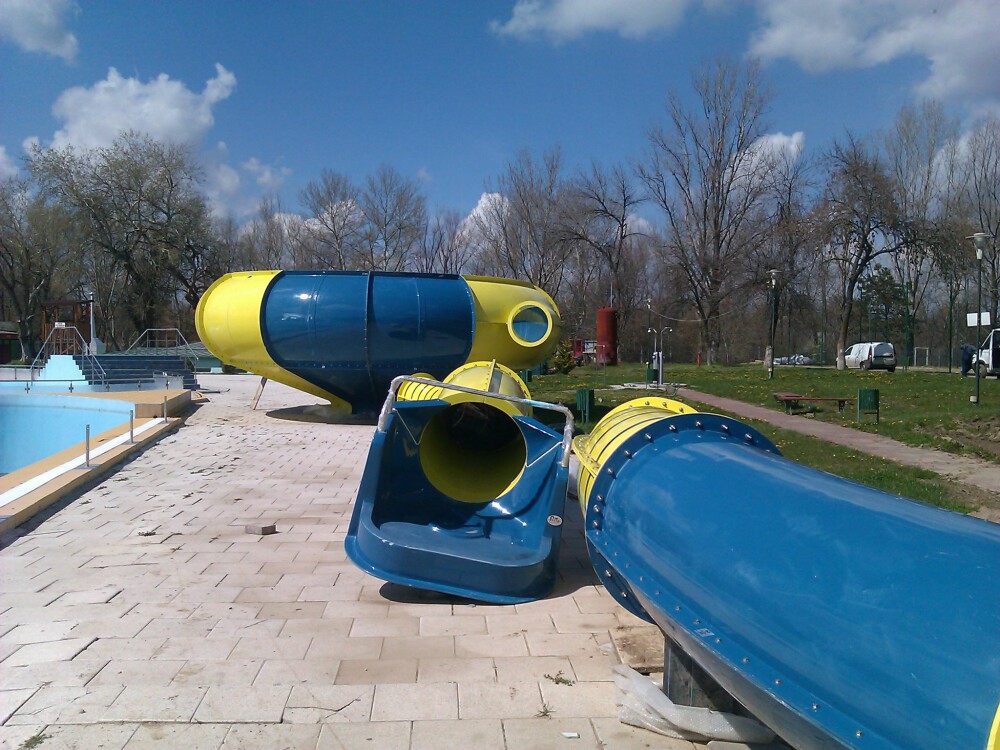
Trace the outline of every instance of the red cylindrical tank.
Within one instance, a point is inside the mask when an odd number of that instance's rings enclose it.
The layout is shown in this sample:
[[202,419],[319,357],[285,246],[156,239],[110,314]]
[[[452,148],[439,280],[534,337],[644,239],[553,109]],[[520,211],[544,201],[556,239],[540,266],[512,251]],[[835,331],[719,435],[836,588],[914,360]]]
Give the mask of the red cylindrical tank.
[[617,309],[610,307],[602,307],[597,310],[596,318],[597,360],[599,364],[617,365],[617,355],[618,342],[617,333]]

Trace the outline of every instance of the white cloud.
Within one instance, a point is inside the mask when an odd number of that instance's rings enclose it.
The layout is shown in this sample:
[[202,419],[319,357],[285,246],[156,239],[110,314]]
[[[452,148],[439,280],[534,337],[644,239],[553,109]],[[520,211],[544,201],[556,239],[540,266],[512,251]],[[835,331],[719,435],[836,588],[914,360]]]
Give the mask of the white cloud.
[[231,165],[229,150],[225,142],[220,141],[202,153],[201,159],[204,176],[202,190],[215,216],[230,216],[241,220],[253,215],[257,210],[263,197],[276,192],[291,171],[288,167],[275,167],[264,163],[254,156],[240,163],[238,168]]
[[63,127],[54,134],[52,146],[59,147],[73,145],[84,149],[109,145],[122,130],[134,130],[166,143],[195,144],[214,122],[213,106],[230,95],[236,84],[235,75],[216,63],[216,75],[208,81],[200,94],[191,91],[181,82],[162,74],[146,83],[134,78],[124,78],[113,68],[109,69],[107,78],[89,88],[73,87],[61,93],[53,106],[53,114],[63,122]]
[[1000,99],[1000,79],[994,74],[1000,67],[1000,5],[996,0],[954,0],[944,3],[933,0],[758,0],[758,11],[763,23],[751,39],[751,52],[766,59],[791,58],[809,72],[819,72],[841,68],[868,67],[910,56],[922,57],[929,62],[929,75],[916,87],[919,94],[946,100]]
[[505,22],[493,21],[490,26],[495,33],[525,38],[541,33],[560,40],[575,38],[592,31],[614,31],[624,37],[637,38],[659,30],[669,30],[680,22],[689,0],[517,0],[510,19]]
[[780,132],[767,134],[758,139],[752,148],[762,154],[772,154],[776,156],[785,156],[791,161],[795,160],[803,150],[805,143],[805,134],[801,131],[796,131],[790,135]]
[[220,141],[201,155],[204,175],[202,190],[214,215],[219,217],[226,216],[242,217],[252,212],[255,206],[255,199],[243,195],[244,184],[239,171],[228,164],[228,148],[225,142]]
[[13,159],[8,155],[4,146],[0,145],[0,179],[5,179],[16,176],[19,170]]
[[69,20],[79,12],[78,6],[71,0],[0,0],[0,38],[11,40],[23,49],[30,52],[41,51],[72,61],[75,57],[78,48],[77,39],[67,28]]
[[507,213],[509,205],[507,198],[500,193],[494,192],[483,192],[476,205],[461,221],[458,228],[458,234],[462,237],[464,242],[479,248],[487,242],[490,235],[494,235],[501,229],[497,224],[499,218]]
[[256,157],[252,157],[240,166],[254,177],[256,184],[262,187],[273,191],[280,187],[284,180],[292,171],[286,167],[273,167],[259,161]]

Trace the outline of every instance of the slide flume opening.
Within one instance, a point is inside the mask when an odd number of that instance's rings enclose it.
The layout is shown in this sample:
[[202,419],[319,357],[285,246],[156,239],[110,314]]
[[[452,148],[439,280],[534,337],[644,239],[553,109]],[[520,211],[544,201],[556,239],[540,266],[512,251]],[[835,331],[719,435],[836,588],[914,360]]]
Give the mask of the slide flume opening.
[[453,499],[466,502],[488,502],[500,496],[515,484],[525,466],[527,451],[524,439],[518,426],[513,418],[495,406],[478,402],[462,402],[444,408],[431,419],[421,436],[419,451],[421,467],[429,482],[437,489]]

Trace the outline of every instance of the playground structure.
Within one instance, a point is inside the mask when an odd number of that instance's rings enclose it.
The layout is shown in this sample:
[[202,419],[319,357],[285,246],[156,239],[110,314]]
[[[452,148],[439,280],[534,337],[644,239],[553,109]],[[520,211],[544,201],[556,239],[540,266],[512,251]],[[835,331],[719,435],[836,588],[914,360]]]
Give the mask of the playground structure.
[[[619,406],[572,444],[580,463],[577,491],[596,577],[623,607],[657,626],[734,698],[796,748],[917,749],[949,747],[1000,749],[1000,590],[1000,530],[993,524],[907,500],[788,461],[766,437],[735,419],[704,413],[672,399],[641,398]],[[387,274],[258,272],[225,276],[210,289],[198,310],[198,329],[213,352],[224,360],[366,412],[386,393],[345,542],[348,555],[364,570],[396,583],[503,604],[544,597],[554,583],[567,486],[572,416],[565,407],[534,401],[515,372],[548,347],[559,314],[528,284],[483,286],[492,302],[481,307],[474,283],[496,284],[491,280]],[[536,418],[540,408],[560,410],[565,418],[562,434]]]
[[391,380],[398,375],[424,372],[440,379],[467,361],[494,360],[517,371],[541,362],[556,348],[561,328],[558,309],[547,293],[531,284],[509,279],[455,275],[346,271],[251,271],[226,274],[214,282],[199,301],[195,323],[202,342],[223,362],[259,374],[330,401],[333,405],[356,414],[375,414],[385,398]]

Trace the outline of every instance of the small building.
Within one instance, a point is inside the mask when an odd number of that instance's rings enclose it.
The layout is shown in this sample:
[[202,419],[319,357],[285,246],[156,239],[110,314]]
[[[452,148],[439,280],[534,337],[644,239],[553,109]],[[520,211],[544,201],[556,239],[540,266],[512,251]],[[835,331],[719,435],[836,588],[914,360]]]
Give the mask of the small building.
[[22,354],[19,339],[18,328],[16,323],[7,321],[0,321],[0,364],[7,364],[12,361],[20,358]]

